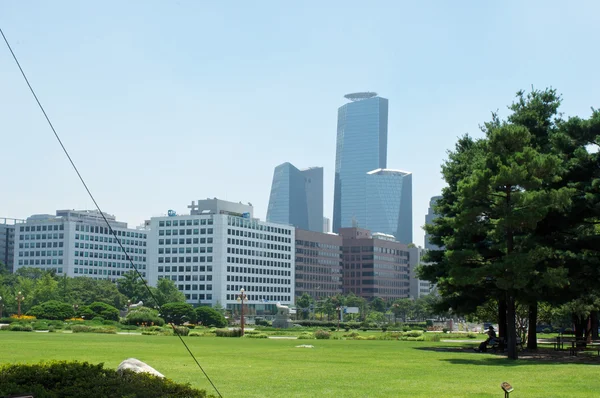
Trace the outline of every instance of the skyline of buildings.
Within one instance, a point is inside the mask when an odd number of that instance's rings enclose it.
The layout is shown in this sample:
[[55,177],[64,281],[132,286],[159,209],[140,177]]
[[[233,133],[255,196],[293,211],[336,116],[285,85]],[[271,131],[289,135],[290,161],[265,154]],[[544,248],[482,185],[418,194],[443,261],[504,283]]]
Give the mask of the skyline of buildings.
[[273,177],[266,218],[267,221],[291,225],[302,229],[319,232],[323,232],[323,167],[312,167],[300,170],[290,163],[286,162],[275,167]]

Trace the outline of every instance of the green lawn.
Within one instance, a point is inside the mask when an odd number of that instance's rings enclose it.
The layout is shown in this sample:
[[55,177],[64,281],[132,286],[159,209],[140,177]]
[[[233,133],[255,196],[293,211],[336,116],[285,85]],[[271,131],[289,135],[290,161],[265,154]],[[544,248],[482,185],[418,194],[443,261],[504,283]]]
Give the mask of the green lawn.
[[[498,356],[465,352],[443,351],[450,343],[384,341],[239,339],[234,338],[190,337],[185,340],[224,397],[466,397],[499,397],[504,395],[499,386],[502,381],[509,381],[515,389],[510,398],[527,397],[592,397],[600,395],[600,380],[598,375],[600,359],[591,363],[554,364],[534,362],[530,359],[512,362]],[[95,363],[104,362],[107,367],[114,368],[125,358],[134,357],[146,362],[171,379],[210,391],[210,386],[176,337],[127,335],[0,332],[0,363],[35,362],[54,359],[87,361]],[[300,344],[313,344],[313,349],[295,348]]]

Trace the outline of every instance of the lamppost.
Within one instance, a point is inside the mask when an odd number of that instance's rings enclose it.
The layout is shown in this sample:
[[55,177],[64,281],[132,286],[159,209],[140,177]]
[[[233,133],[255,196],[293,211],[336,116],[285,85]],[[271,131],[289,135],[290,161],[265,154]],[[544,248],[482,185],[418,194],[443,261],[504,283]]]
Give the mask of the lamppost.
[[78,312],[79,306],[78,304],[77,304],[73,304],[73,308],[75,315],[76,317]]
[[129,312],[131,304],[131,300],[127,300],[127,312]]
[[21,316],[21,304],[25,297],[22,293],[23,292],[19,291],[16,297],[16,299],[18,303],[18,316]]
[[247,297],[244,292],[245,292],[244,288],[240,288],[240,293],[237,297],[237,301],[241,303],[241,336],[244,336],[244,301],[247,300]]

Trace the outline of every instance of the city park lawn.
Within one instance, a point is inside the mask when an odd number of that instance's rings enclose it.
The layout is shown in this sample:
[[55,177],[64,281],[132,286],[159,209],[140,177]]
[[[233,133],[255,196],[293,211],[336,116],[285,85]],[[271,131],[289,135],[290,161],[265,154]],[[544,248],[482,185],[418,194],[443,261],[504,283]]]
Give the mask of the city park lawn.
[[[388,341],[259,339],[242,338],[186,337],[186,342],[224,397],[466,397],[498,397],[504,395],[499,385],[505,380],[515,388],[510,397],[585,397],[598,396],[600,381],[598,374],[600,359],[596,358],[572,363],[557,363],[527,359],[512,362],[498,355],[476,353],[463,347],[473,347],[475,342],[464,343]],[[134,357],[140,359],[175,381],[189,383],[196,387],[215,393],[177,337],[168,336],[50,333],[0,332],[0,363],[36,363],[43,360],[73,360],[103,363],[109,368],[115,368],[124,359]],[[302,344],[314,345],[314,348],[295,348]]]

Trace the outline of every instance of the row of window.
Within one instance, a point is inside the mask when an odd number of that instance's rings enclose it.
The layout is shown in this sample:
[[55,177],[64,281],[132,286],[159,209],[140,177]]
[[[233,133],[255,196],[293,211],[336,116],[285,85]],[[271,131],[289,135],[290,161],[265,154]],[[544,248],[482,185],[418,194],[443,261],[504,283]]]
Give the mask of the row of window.
[[171,220],[163,220],[159,221],[159,227],[182,226],[213,225],[213,218],[207,219],[195,219],[179,220],[175,219]]
[[[74,265],[96,266],[101,267],[116,268],[133,269],[134,267],[130,263],[108,262],[101,261],[85,260],[80,260],[74,259]],[[135,264],[136,269],[146,269],[146,264]]]
[[[75,242],[74,246],[76,248],[94,250],[102,250],[107,251],[122,252],[121,246],[116,246],[92,244]],[[131,247],[126,247],[125,250],[128,253],[133,253],[146,254],[146,249],[136,248]]]
[[208,247],[190,247],[168,248],[159,248],[158,251],[159,254],[171,254],[171,253],[175,254],[180,253],[178,254],[191,253],[213,253],[213,246]]
[[165,245],[190,244],[199,244],[197,243],[203,244],[207,244],[205,243],[211,244],[213,243],[213,239],[214,238],[211,237],[207,238],[189,238],[169,239],[171,238],[165,239],[159,239],[158,243],[160,244],[158,245]]
[[284,243],[291,243],[291,238],[284,237],[276,235],[257,233],[242,230],[234,229],[228,229],[228,235],[234,236],[247,237],[253,239],[258,239],[262,240],[279,242]]
[[53,231],[64,230],[64,224],[56,224],[52,225],[48,225],[26,226],[20,226],[20,232],[25,232],[46,231]]
[[[75,234],[75,240],[80,240],[100,242],[113,243],[113,238],[94,235],[80,234]],[[146,240],[121,239],[120,241],[122,245],[139,246],[146,246],[147,244]],[[114,243],[118,243],[116,239],[114,239]]]
[[286,262],[263,260],[249,259],[245,257],[239,258],[241,257],[227,257],[227,262],[231,264],[238,264],[257,265],[277,267],[284,268],[291,268],[291,264]]
[[281,234],[286,235],[291,235],[292,230],[278,227],[267,226],[256,221],[241,217],[229,216],[228,219],[228,225],[233,226],[250,229]]
[[64,233],[55,233],[51,234],[28,234],[20,235],[19,240],[36,240],[57,239],[64,239]]
[[260,283],[283,284],[291,284],[291,280],[287,279],[271,278],[265,278],[261,277],[232,275],[227,275],[227,282],[237,282]]
[[[267,302],[274,302],[278,301],[283,302],[290,302],[290,296],[273,295],[269,295],[247,294],[247,301],[258,301],[266,303]],[[227,300],[236,301],[238,296],[237,294],[226,294]]]
[[213,233],[213,228],[202,228],[198,229],[194,228],[194,229],[188,228],[190,229],[168,229],[164,230],[164,229],[159,230],[159,236],[166,236],[189,235],[207,235],[205,234],[212,235]]
[[40,251],[20,251],[19,253],[19,257],[35,257],[33,256],[40,257],[38,256],[46,257],[63,256],[63,250],[56,250],[50,251],[52,250],[45,251],[47,250],[44,250]]
[[[114,235],[110,232],[109,227],[84,225],[76,224],[75,229],[77,231],[93,233],[107,235]],[[131,231],[127,231],[117,230],[113,229],[115,235],[118,236],[128,237],[135,238],[147,239],[147,234],[139,232]]]
[[296,250],[296,254],[303,254],[307,256],[311,256],[316,257],[318,256],[323,257],[342,258],[342,254],[338,252],[328,252],[311,249],[309,249],[297,247]]
[[227,291],[240,291],[243,287],[246,294],[255,292],[261,293],[265,292],[276,293],[290,293],[292,289],[288,287],[268,286],[261,286],[231,285],[227,285],[226,288]]
[[[74,274],[85,275],[103,275],[110,276],[108,275],[117,276],[121,276],[130,271],[113,270],[99,269],[77,268],[73,268]],[[146,272],[141,272],[143,278],[146,276]]]
[[331,249],[332,250],[340,251],[342,250],[342,246],[334,245],[318,242],[299,240],[297,238],[296,243],[296,247],[301,246],[313,248]]
[[32,260],[20,260],[18,261],[18,265],[22,265],[26,266],[31,265],[62,265],[63,263],[63,259],[34,259],[36,260],[30,259]]
[[254,274],[265,275],[291,276],[291,271],[282,270],[274,269],[264,269],[260,268],[242,267],[227,266],[227,273],[231,273]]
[[232,238],[227,238],[227,244],[240,246],[253,247],[267,249],[285,251],[291,251],[290,246],[284,245],[274,244],[261,242],[253,240],[249,240]]
[[63,243],[62,241],[60,242],[42,242],[20,243],[19,246],[20,249],[39,248],[55,248],[59,247],[61,248],[63,247]]
[[75,251],[74,254],[75,257],[96,258],[100,258],[116,260],[128,260],[136,261],[145,262],[147,257],[139,256],[130,256],[129,259],[125,255],[106,253],[88,252],[80,251]]
[[243,255],[247,256],[266,257],[273,258],[284,259],[288,260],[292,258],[290,254],[282,253],[275,253],[258,250],[246,249],[232,248],[228,247],[226,253]]
[[214,267],[210,266],[178,266],[180,267],[174,266],[158,266],[158,271],[159,273],[166,272],[195,272],[193,273],[200,272],[212,272]]
[[213,262],[213,256],[189,256],[185,257],[181,256],[179,257],[158,257],[158,263],[194,263],[198,263]]
[[342,265],[342,262],[338,260],[328,260],[319,258],[309,257],[296,257],[296,264],[302,263],[304,264],[321,265],[325,267],[338,267]]

